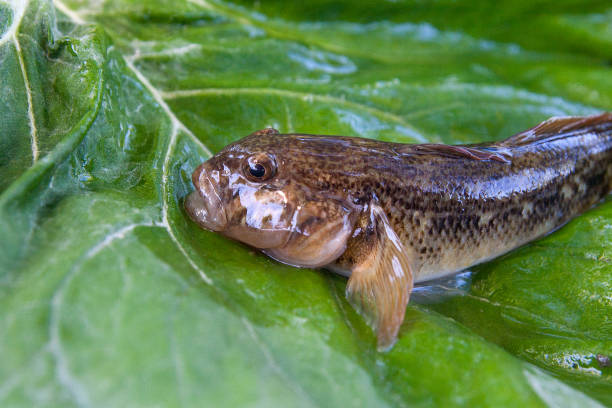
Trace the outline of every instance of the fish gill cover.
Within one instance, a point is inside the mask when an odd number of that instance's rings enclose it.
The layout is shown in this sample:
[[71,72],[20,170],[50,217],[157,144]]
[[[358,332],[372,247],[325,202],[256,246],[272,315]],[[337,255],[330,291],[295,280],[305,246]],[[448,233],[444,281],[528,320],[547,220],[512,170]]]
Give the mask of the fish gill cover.
[[507,137],[553,115],[581,115],[612,109],[612,11],[608,1],[555,0],[441,1],[426,5],[420,1],[366,2],[320,0],[307,3],[276,1],[67,1],[0,1],[0,361],[0,406],[191,406],[195,405],[322,406],[612,406],[612,367],[605,364],[612,351],[612,199],[580,217],[553,235],[447,281],[415,291],[398,342],[389,353],[376,353],[375,337],[344,299],[345,279],[326,272],[289,268],[196,226],[186,218],[181,201],[191,189],[190,174],[197,165],[225,145],[259,128],[274,126],[285,132],[342,134],[405,142],[476,142]]

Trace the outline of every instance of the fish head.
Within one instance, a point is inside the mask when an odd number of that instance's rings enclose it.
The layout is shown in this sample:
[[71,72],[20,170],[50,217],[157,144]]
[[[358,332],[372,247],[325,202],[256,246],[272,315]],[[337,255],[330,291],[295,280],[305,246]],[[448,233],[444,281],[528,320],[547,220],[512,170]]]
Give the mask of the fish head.
[[322,156],[309,151],[307,147],[292,135],[280,135],[274,129],[264,129],[228,146],[198,167],[194,172],[192,178],[195,189],[185,200],[185,208],[191,219],[204,228],[257,248],[278,261],[299,267],[319,267],[331,263],[343,253],[356,221],[356,211],[350,199],[343,192],[322,190],[317,182],[322,177],[331,177],[324,170],[321,161],[326,159]]

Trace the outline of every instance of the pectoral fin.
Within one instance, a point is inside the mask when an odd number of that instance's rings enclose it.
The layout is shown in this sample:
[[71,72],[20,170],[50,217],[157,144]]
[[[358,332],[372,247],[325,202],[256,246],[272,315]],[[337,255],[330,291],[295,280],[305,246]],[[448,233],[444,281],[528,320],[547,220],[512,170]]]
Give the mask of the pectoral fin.
[[412,266],[409,258],[409,254],[390,225],[384,211],[379,206],[375,205],[370,208],[369,219],[364,227],[359,243],[349,249],[354,253],[348,255],[354,261],[350,268],[351,274],[346,290],[347,299],[366,320],[371,327],[376,331],[378,349],[382,351],[391,348],[396,340],[400,326],[403,321],[406,307],[413,284]]

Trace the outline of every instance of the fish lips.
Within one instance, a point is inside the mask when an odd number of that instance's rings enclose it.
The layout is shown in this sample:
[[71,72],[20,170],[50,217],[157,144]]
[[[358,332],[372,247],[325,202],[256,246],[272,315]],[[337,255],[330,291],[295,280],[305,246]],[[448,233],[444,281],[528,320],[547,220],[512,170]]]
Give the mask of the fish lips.
[[227,218],[219,195],[214,187],[213,183],[204,173],[202,169],[194,175],[194,183],[196,190],[188,195],[185,201],[185,209],[192,220],[204,228],[212,231],[219,232],[225,230],[227,223]]

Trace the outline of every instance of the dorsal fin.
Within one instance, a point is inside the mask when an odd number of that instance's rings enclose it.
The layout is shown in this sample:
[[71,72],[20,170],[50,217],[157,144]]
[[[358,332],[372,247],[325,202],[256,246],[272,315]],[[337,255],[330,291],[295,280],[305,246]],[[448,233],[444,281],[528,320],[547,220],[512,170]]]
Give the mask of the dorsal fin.
[[417,145],[410,145],[395,150],[402,154],[428,154],[453,158],[479,160],[483,161],[488,160],[510,163],[510,154],[503,149],[498,148],[494,146],[455,145],[436,144],[421,144]]
[[261,136],[272,135],[276,135],[280,133],[277,129],[269,127],[259,130],[258,130],[250,134],[249,136]]
[[487,161],[487,160],[510,163],[512,156],[512,147],[551,142],[556,140],[583,135],[591,132],[600,133],[608,131],[612,132],[612,113],[604,113],[597,115],[582,117],[553,117],[528,130],[517,134],[503,141],[491,144],[475,145],[455,145],[433,144],[405,145],[394,149],[397,153],[405,155],[426,154],[454,158]]
[[612,113],[602,113],[604,114],[582,117],[553,117],[543,122],[532,128],[512,136],[504,141],[499,143],[500,146],[519,146],[532,143],[544,143],[568,137],[577,136],[592,132],[600,132],[608,130],[612,130]]

